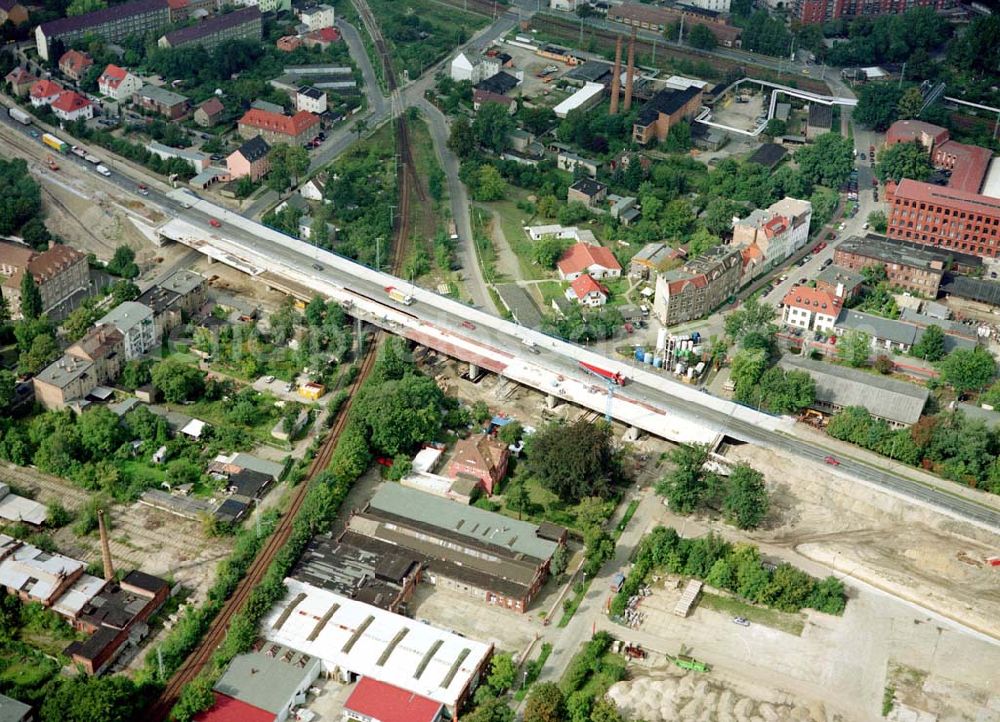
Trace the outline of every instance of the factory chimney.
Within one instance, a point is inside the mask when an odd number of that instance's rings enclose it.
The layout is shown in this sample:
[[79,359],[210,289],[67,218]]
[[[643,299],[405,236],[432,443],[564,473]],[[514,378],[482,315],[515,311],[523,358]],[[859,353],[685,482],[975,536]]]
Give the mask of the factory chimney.
[[620,79],[621,71],[622,37],[619,33],[616,42],[616,49],[611,88],[611,94],[610,115],[616,115],[618,112],[621,78]]
[[624,104],[623,108],[625,112],[629,112],[632,102],[633,87],[635,68],[635,51],[636,29],[633,27],[628,49],[627,72]]
[[103,509],[97,511],[104,571],[104,577],[106,581],[110,581],[114,579],[114,571],[111,554],[107,530],[105,522]]

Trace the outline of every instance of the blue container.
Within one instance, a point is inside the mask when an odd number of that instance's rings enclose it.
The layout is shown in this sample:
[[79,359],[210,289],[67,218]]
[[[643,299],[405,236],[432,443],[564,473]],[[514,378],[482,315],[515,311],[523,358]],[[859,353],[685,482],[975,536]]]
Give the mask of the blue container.
[[635,349],[635,360],[642,362],[644,359],[645,353],[643,348],[639,347]]
[[692,332],[691,335],[691,340],[695,343],[693,344],[698,344],[700,340],[700,333],[698,332]]
[[659,357],[655,357],[654,360],[653,364],[655,368],[661,368],[662,366],[663,360]]
[[653,358],[653,354],[650,352],[646,352],[644,355],[644,362],[647,364],[652,364]]

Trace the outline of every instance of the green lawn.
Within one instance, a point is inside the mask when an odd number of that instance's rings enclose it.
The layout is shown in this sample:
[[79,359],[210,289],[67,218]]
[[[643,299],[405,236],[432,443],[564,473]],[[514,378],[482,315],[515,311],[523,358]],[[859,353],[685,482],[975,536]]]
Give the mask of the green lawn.
[[552,273],[534,263],[532,259],[534,245],[522,227],[536,222],[536,220],[517,207],[516,200],[506,200],[487,204],[499,220],[500,226],[508,243],[518,259],[522,280],[539,280],[551,277]]
[[124,477],[131,479],[133,485],[149,488],[158,488],[166,478],[165,470],[162,466],[139,460],[128,460],[124,461],[118,461],[116,465]]
[[761,624],[800,637],[805,627],[805,615],[800,613],[789,613],[748,604],[737,599],[723,596],[703,591],[698,604],[733,617],[742,616],[752,623]]
[[560,281],[552,281],[552,282],[536,284],[536,287],[540,292],[547,307],[551,306],[552,300],[558,297],[563,297],[565,292],[566,284]]

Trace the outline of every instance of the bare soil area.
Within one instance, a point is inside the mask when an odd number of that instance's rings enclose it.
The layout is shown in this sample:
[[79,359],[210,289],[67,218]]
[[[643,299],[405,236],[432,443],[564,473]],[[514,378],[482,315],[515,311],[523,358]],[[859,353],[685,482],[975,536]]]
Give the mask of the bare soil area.
[[985,559],[1000,550],[1000,536],[949,518],[912,502],[905,502],[862,483],[837,476],[820,465],[784,457],[769,450],[745,445],[727,449],[727,457],[748,462],[765,473],[773,497],[768,527],[752,535],[758,540],[792,548],[802,555],[951,618],[1000,640],[1000,570],[986,565]]

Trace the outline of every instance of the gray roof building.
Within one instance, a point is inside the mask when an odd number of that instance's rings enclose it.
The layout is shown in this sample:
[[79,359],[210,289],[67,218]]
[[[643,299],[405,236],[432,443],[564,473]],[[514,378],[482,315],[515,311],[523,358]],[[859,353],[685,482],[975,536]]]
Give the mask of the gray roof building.
[[832,128],[832,121],[833,117],[832,106],[824,105],[814,102],[809,104],[807,125],[812,128],[823,129],[828,130]]
[[981,421],[991,428],[995,428],[1000,425],[1000,413],[995,410],[967,403],[957,403],[956,410],[961,412],[969,419],[975,421]]
[[213,689],[220,693],[266,711],[280,719],[288,712],[299,694],[303,694],[320,673],[321,660],[270,642],[264,644],[261,650],[238,655],[234,658]]
[[777,363],[782,369],[808,372],[814,381],[816,401],[813,406],[821,411],[832,412],[851,406],[863,406],[874,416],[884,420],[895,426],[908,426],[918,421],[929,396],[929,392],[926,388],[895,379],[850,368],[794,356],[785,356]]
[[756,149],[754,153],[748,158],[747,162],[759,164],[771,169],[778,165],[788,152],[783,146],[773,143],[764,143]]
[[262,35],[261,12],[259,7],[253,6],[238,9],[232,12],[212,17],[193,25],[170,32],[161,37],[158,43],[160,47],[174,48],[195,44],[211,49],[224,41],[234,39],[261,39]]
[[38,381],[47,383],[61,389],[67,388],[78,379],[87,376],[95,377],[94,363],[65,354],[62,358],[52,363],[35,376]]
[[821,271],[816,277],[817,286],[822,283],[834,287],[841,283],[848,292],[857,288],[863,284],[865,279],[862,274],[835,265],[831,265]]
[[[839,330],[858,330],[866,332],[872,336],[873,345],[879,348],[890,350],[894,348],[906,351],[922,338],[926,328],[906,321],[890,319],[854,310],[844,309],[836,321],[835,328]],[[959,348],[973,348],[976,344],[975,340],[950,333],[940,322],[935,322],[945,333],[945,348],[947,352]]]
[[180,105],[184,103],[188,100],[185,96],[163,88],[152,85],[145,85],[135,94],[139,97],[157,105],[165,107],[172,107]]
[[183,296],[185,296],[197,290],[206,280],[204,276],[189,270],[181,269],[169,276],[157,285],[163,288],[172,291]]
[[495,288],[503,303],[513,316],[515,321],[524,326],[535,329],[541,328],[543,321],[541,314],[534,302],[525,290],[516,284],[498,284]]
[[11,697],[0,694],[0,722],[21,722],[30,718],[32,707]]
[[605,61],[595,60],[587,60],[586,62],[573,68],[565,74],[564,78],[575,85],[582,85],[587,82],[601,82],[610,81],[613,69],[613,65]]
[[967,277],[946,275],[939,289],[946,295],[986,304],[992,306],[1000,306],[1000,282]]

